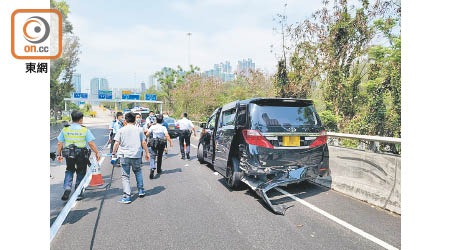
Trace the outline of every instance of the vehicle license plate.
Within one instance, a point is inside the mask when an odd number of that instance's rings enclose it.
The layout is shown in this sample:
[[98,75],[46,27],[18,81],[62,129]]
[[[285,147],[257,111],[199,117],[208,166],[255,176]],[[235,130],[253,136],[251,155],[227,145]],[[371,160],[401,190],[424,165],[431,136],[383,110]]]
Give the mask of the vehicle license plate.
[[176,127],[172,126],[169,126],[169,129],[174,129]]
[[283,136],[283,146],[300,146],[300,136]]

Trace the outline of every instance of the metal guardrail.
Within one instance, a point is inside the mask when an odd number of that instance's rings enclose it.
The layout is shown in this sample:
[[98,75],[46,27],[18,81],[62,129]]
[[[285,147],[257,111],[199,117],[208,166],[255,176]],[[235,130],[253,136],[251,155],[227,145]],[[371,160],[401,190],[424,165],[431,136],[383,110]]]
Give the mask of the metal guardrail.
[[[326,132],[329,137],[341,138],[346,139],[355,139],[368,141],[381,142],[386,143],[401,144],[401,138],[390,137],[374,136],[364,135],[350,134],[331,132]],[[196,125],[202,123],[199,121],[191,121]]]
[[331,132],[327,132],[327,136],[331,137],[347,139],[355,139],[368,141],[381,142],[386,143],[401,144],[401,138],[388,137],[374,136],[363,135],[349,134]]

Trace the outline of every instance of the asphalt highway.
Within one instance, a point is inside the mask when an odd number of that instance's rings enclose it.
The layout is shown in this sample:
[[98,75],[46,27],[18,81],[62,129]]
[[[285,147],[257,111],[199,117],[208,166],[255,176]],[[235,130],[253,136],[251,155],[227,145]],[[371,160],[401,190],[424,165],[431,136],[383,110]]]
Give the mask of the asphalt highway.
[[[62,201],[61,198],[64,190],[63,185],[66,166],[64,159],[62,163],[60,163],[56,160],[54,161],[50,160],[50,224],[52,224],[66,203],[66,201]],[[95,142],[99,150],[107,143],[108,137],[105,130],[105,126],[95,125],[87,125],[93,134],[96,139]],[[56,137],[50,140],[50,152],[56,152],[58,142]],[[74,191],[75,181],[76,176],[75,174],[72,191]]]
[[[130,174],[133,195],[131,204],[121,204],[117,202],[122,196],[121,169],[112,167],[108,158],[104,160],[102,167],[103,180],[112,184],[106,189],[86,191],[84,200],[78,202],[71,211],[51,244],[51,249],[220,249],[370,249],[401,248],[401,217],[334,191],[309,183],[298,184],[271,191],[269,195],[274,203],[281,203],[291,206],[284,216],[273,214],[255,193],[248,188],[237,191],[228,189],[223,178],[211,168],[198,162],[196,158],[196,147],[191,147],[191,160],[180,160],[178,141],[176,139],[174,147],[169,149],[169,153],[163,160],[163,173],[150,181],[148,161],[143,166],[145,197],[138,199],[134,174]],[[105,125],[103,129],[94,131],[97,140],[108,133]],[[98,145],[103,145],[105,141],[96,141]],[[197,145],[195,138],[191,143]]]

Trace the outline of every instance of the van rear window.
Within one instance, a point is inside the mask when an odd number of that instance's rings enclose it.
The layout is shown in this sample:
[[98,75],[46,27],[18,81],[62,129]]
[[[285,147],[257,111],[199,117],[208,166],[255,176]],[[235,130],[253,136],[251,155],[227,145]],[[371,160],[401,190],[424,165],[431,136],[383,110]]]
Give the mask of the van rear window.
[[307,126],[311,126],[318,125],[318,121],[313,105],[297,107],[291,106],[262,106],[255,104],[251,104],[250,110],[252,127],[290,127]]

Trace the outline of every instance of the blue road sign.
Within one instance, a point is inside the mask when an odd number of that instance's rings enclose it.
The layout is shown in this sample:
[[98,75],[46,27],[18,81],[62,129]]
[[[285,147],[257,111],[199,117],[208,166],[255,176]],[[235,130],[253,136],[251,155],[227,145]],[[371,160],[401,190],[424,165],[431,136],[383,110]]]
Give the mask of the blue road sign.
[[74,93],[73,96],[75,98],[88,98],[88,94],[86,93]]
[[140,99],[140,95],[139,95],[131,94],[133,95],[129,95],[128,98],[130,100],[139,100]]
[[122,94],[122,99],[129,99],[129,95],[127,94]]
[[157,99],[157,98],[156,94],[146,94],[145,96],[145,100],[147,100],[156,101]]
[[112,95],[108,94],[99,94],[98,97],[98,99],[112,99]]

